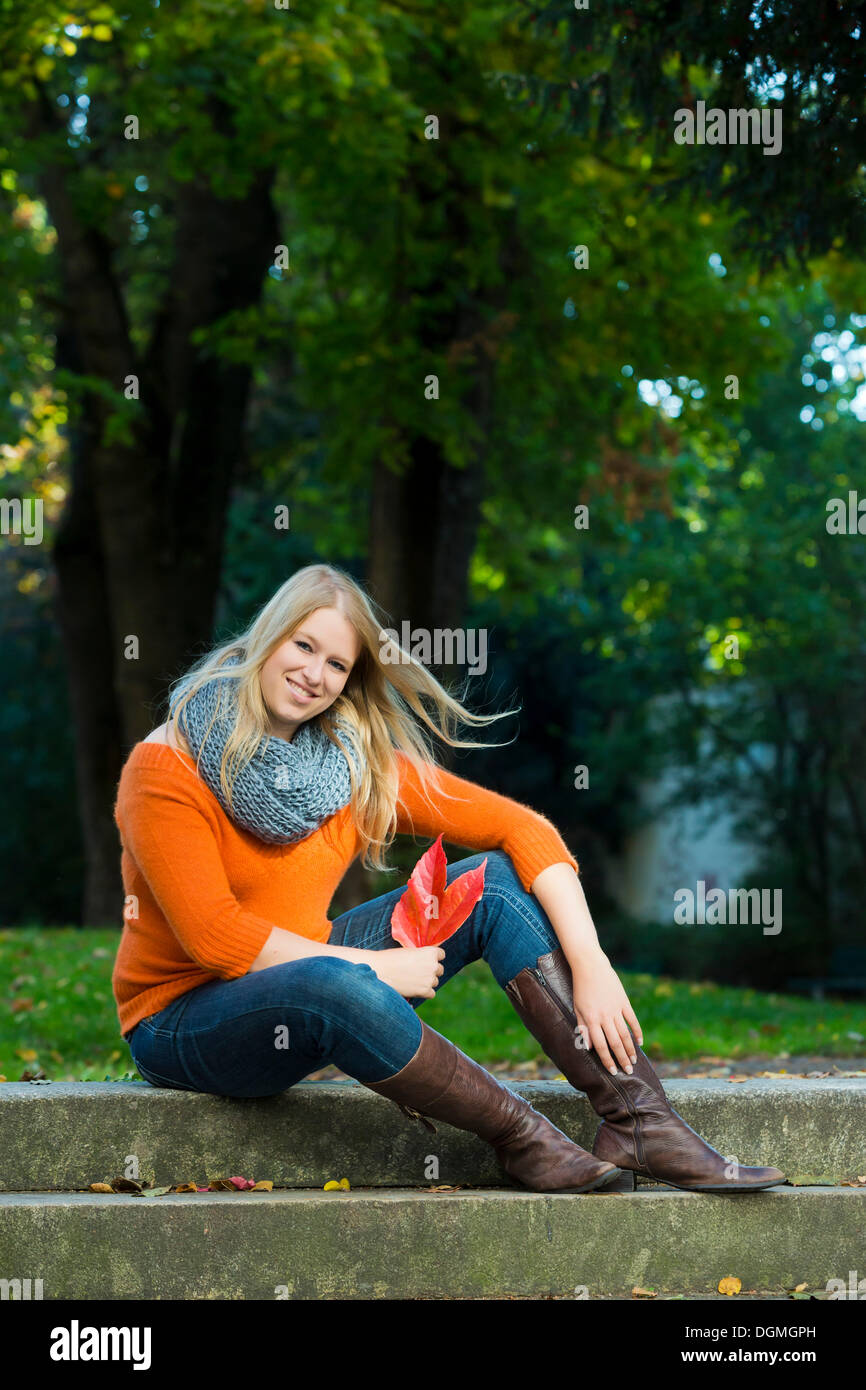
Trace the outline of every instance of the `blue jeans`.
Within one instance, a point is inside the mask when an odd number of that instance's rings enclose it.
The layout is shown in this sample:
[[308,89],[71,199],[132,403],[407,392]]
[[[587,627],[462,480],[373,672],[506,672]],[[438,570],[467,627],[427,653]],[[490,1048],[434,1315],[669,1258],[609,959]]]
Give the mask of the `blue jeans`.
[[[379,1082],[399,1072],[416,1053],[423,1033],[416,1011],[424,997],[408,1000],[379,978],[370,965],[326,954],[283,963],[227,981],[211,981],[185,993],[161,1011],[142,1020],[129,1035],[129,1047],[140,1075],[153,1085],[234,1097],[263,1097],[277,1094],[330,1063],[360,1082]],[[494,849],[487,854],[484,894],[464,924],[442,945],[445,953],[438,989],[469,963],[484,958],[502,988],[522,970],[559,944],[549,920],[537,900],[523,888],[507,853]],[[405,890],[402,886],[339,916],[333,923],[328,943],[372,951],[398,947],[389,930],[392,911]],[[447,882],[482,863],[484,853],[448,865]]]

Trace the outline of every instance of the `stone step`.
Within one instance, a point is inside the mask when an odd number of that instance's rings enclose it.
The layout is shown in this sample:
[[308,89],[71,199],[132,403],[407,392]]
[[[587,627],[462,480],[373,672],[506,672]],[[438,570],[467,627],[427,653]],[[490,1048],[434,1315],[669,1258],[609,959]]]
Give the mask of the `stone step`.
[[[504,1180],[491,1148],[475,1136],[442,1124],[434,1135],[356,1081],[302,1083],[277,1096],[258,1100],[238,1100],[152,1087],[146,1083],[0,1083],[0,1192],[75,1191],[124,1173],[157,1187],[237,1175],[272,1180],[278,1188],[320,1188],[329,1180],[347,1177],[353,1188],[422,1188],[434,1183],[500,1188]],[[866,1079],[789,1079],[716,1080],[668,1080],[665,1093],[684,1119],[719,1151],[743,1164],[773,1164],[796,1186],[837,1185],[866,1173]],[[507,1083],[577,1142],[590,1149],[599,1120],[585,1096],[561,1081]]]
[[435,1193],[404,1188],[334,1192],[294,1190],[143,1197],[120,1195],[29,1193],[0,1196],[0,1269],[5,1279],[30,1279],[31,1299],[39,1279],[43,1300],[264,1299],[326,1300],[519,1297],[630,1298],[634,1287],[710,1298],[725,1275],[739,1277],[744,1292],[755,1290],[776,1298],[804,1283],[810,1293],[826,1298],[831,1279],[844,1291],[866,1275],[866,1203],[862,1189],[844,1187],[783,1187],[749,1194],[707,1195],[651,1187],[631,1194],[546,1195],[501,1189]]

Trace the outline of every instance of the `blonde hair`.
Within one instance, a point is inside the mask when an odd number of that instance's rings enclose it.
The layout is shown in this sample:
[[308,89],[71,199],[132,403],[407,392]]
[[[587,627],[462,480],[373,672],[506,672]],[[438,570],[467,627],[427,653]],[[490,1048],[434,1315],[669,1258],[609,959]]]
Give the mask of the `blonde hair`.
[[[169,722],[178,734],[179,718],[187,702],[205,683],[218,675],[238,681],[234,723],[222,754],[220,784],[230,807],[236,775],[270,736],[269,717],[258,676],[270,655],[318,608],[334,608],[353,626],[362,648],[343,689],[330,708],[316,717],[329,739],[347,752],[334,725],[337,716],[348,726],[359,762],[360,776],[349,757],[352,814],[362,841],[362,863],[368,868],[390,872],[383,857],[396,832],[399,774],[397,754],[402,753],[415,769],[427,800],[437,769],[429,733],[455,749],[494,746],[454,737],[459,725],[484,725],[517,712],[513,709],[487,715],[472,713],[437,681],[420,661],[384,633],[376,612],[382,611],[349,574],[329,564],[312,564],[297,571],[272,596],[241,635],[208,651],[171,689]],[[230,657],[236,661],[229,669],[221,670]]]

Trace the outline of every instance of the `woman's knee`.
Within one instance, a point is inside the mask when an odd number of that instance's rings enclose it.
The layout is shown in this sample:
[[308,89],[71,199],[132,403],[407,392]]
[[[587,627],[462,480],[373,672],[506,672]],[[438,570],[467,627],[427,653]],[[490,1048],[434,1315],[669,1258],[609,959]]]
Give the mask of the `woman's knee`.
[[[233,1014],[218,1030],[208,1032],[207,1072],[221,1094],[274,1094],[340,1054],[346,1043],[370,1027],[386,1034],[398,996],[365,964],[329,954],[285,962],[246,979],[255,982],[255,992],[240,1000]],[[238,1088],[257,1086],[255,1092]]]
[[286,980],[285,1003],[312,1003],[333,1018],[355,1014],[360,1010],[368,1010],[387,1005],[393,992],[379,978],[370,965],[333,955],[316,955],[292,962],[293,970]]
[[309,982],[315,984],[317,988],[327,985],[334,988],[347,987],[350,980],[367,971],[373,973],[371,967],[335,954],[317,954],[283,962],[260,973],[257,979],[284,996],[288,991],[296,990]]
[[511,858],[504,850],[491,850],[488,856],[489,864],[485,876],[485,886],[497,885],[521,896],[526,896],[526,892]]
[[[297,1009],[297,1022],[305,1050],[320,1059],[320,1063],[333,1062],[351,1075],[368,1073],[371,1066],[378,1077],[383,1074],[375,1068],[386,1062],[386,1076],[398,1071],[408,1058],[402,1055],[409,1046],[408,1057],[417,1050],[419,1025],[411,1004],[394,989],[382,981],[367,963],[327,956],[306,958],[302,974],[304,987],[300,994],[295,992],[291,1002]],[[400,1057],[387,1071],[387,1060],[392,1053]]]
[[507,920],[509,937],[525,938],[531,950],[540,955],[555,949],[559,943],[551,922],[541,905],[531,892],[524,887],[510,857],[503,851],[496,850],[490,855],[494,860],[494,871],[485,880],[485,894],[492,909],[491,923],[501,924]]

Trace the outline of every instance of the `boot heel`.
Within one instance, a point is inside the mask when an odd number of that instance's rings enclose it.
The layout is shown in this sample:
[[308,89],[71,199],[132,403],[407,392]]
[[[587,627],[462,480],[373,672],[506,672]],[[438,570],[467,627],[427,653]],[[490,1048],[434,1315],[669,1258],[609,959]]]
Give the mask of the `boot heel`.
[[603,1189],[607,1193],[626,1193],[636,1191],[636,1176],[634,1172],[630,1170],[621,1170],[620,1176]]

